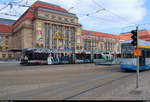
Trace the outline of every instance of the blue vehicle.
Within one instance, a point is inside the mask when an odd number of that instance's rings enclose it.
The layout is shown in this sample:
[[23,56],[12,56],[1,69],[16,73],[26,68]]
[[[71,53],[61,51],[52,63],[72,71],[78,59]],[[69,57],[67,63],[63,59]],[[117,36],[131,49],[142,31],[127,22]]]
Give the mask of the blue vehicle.
[[[131,43],[132,40],[129,40],[122,42],[121,55],[121,61],[120,68],[124,70],[134,70],[135,72],[136,68],[136,64],[137,66],[136,60],[137,60],[135,56],[133,54],[134,47]],[[146,70],[150,69],[150,42],[146,41],[140,40],[138,41],[138,45],[139,43],[138,48],[141,48],[142,50],[142,54],[139,58],[139,66],[140,70]]]

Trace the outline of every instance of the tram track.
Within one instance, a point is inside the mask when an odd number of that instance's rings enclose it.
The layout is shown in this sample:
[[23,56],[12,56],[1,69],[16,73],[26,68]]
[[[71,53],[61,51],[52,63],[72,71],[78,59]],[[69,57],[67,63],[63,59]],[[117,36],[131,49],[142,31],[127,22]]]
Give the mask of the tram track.
[[[15,94],[9,94],[6,96],[2,96],[1,99],[6,99],[12,97],[12,99],[51,99],[69,100],[80,97],[81,96],[93,91],[99,88],[103,88],[103,87],[111,84],[116,82],[117,81],[127,78],[133,75],[135,75],[134,73],[130,73],[118,72],[120,70],[113,70],[117,68],[114,68],[114,67],[107,70],[105,69],[107,68],[99,69],[100,70],[96,69],[98,68],[81,72],[78,72],[78,77],[76,76],[77,72],[76,71],[73,75],[71,74],[67,76],[70,77],[68,76],[72,77],[70,78],[65,79],[65,82],[57,85],[56,86],[52,86],[42,87],[38,89],[25,91],[26,92],[19,92]],[[64,79],[66,76],[64,75],[65,77],[61,79]],[[112,70],[114,71],[111,71]]]
[[91,91],[93,91],[98,88],[100,88],[104,86],[108,85],[114,82],[127,78],[130,76],[133,76],[133,74],[128,74],[130,75],[126,75],[112,80],[101,84],[96,86],[82,91],[78,93],[64,98],[63,100],[69,100],[81,95],[82,95]]
[[[43,99],[46,99],[46,97],[50,96],[50,99],[55,99],[53,100],[57,99],[64,100],[69,100],[74,98],[85,94],[89,92],[93,91],[98,88],[102,88],[104,86],[110,85],[110,84],[115,82],[129,77],[134,75],[136,75],[132,73],[127,75],[123,75],[120,73],[114,74],[114,73],[110,75],[99,76],[94,77],[88,80],[87,79],[81,80],[77,81],[79,82],[73,83],[67,83],[63,85],[59,85],[53,89],[46,88],[46,89],[33,93],[30,94],[24,97],[24,96],[19,98],[24,99],[29,99],[34,97],[37,98],[41,95],[43,96]],[[116,79],[111,79],[114,78]]]

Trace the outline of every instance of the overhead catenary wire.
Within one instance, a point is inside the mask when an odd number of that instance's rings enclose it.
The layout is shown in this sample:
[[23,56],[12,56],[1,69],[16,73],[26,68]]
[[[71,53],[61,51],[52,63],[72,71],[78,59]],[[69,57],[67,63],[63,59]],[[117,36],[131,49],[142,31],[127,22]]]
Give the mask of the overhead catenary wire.
[[113,22],[114,24],[114,22],[119,24],[128,25],[127,23],[119,22],[117,22],[114,20],[109,19],[101,17],[93,16],[92,16],[89,14],[83,14],[77,13],[78,15],[82,15],[84,17],[89,17],[96,18],[103,21],[109,22]]
[[133,23],[131,23],[128,21],[127,20],[127,19],[113,12],[106,8],[101,5],[99,4],[101,3],[99,3],[94,0],[92,0],[93,2],[94,3],[101,8],[106,9],[104,10],[119,18],[123,20],[123,21],[128,23],[128,25],[137,25]]
[[[98,3],[93,0],[94,4],[95,4],[99,7],[102,9],[100,9],[95,12],[83,14],[76,13],[76,14],[81,15],[83,16],[81,17],[94,17],[100,19],[101,21],[110,22],[114,22],[120,24],[122,24],[126,26],[130,25],[134,25],[134,27],[138,25],[135,25],[137,24],[131,23],[128,21],[127,20],[127,19],[113,12],[102,6]],[[118,18],[120,18],[122,21],[123,22],[119,21],[121,22],[115,22],[117,21],[105,18],[95,16],[93,15],[100,12],[101,11],[106,11],[111,14]],[[77,2],[77,4],[70,8],[70,9],[74,9],[76,5],[77,7],[78,3]],[[91,16],[92,15],[94,16]]]
[[66,11],[70,12],[69,11],[74,8],[82,2],[80,1],[78,2],[73,6],[71,7]]
[[13,16],[17,17],[17,15],[7,13],[1,12],[0,13],[1,14],[9,16]]
[[26,6],[28,4],[28,0],[26,0]]
[[[98,3],[94,0],[92,0],[99,8],[100,6],[100,9],[95,11],[95,12],[88,13],[82,14],[83,16],[88,17],[94,17],[101,20],[101,21],[110,22],[115,22],[120,24],[129,25],[129,23],[126,18],[123,17],[111,11],[104,7],[100,4]],[[94,16],[94,14],[96,14],[102,11],[106,11],[119,18],[122,19],[123,22],[116,22],[116,21],[112,19],[108,19],[103,17]],[[11,4],[18,6],[21,7],[30,7],[28,4],[27,6],[28,0],[26,0],[26,3],[24,4],[17,4],[22,2],[25,0],[21,0],[17,2],[11,2]],[[78,2],[67,10],[69,10],[69,11],[73,9],[81,3],[82,2]],[[1,11],[6,8],[10,5],[10,3],[8,3],[7,5],[2,8],[0,8],[0,12]],[[5,13],[0,13],[2,14],[14,16],[15,16],[17,15]],[[13,9],[17,14],[22,15],[16,11],[18,10],[15,10],[13,7]],[[138,26],[134,24],[134,26],[132,27]],[[81,15],[80,13],[79,15]]]
[[[97,10],[97,11],[92,13],[88,13],[86,14],[87,16],[92,14],[99,13],[101,11],[106,10],[104,8]],[[71,9],[73,9],[78,5],[82,3],[80,2],[77,3],[73,6],[68,9],[68,13]]]
[[9,4],[5,5],[4,7],[0,8],[0,12],[1,11],[9,6]]
[[25,0],[19,0],[21,1],[10,2],[13,3],[20,3],[24,1]]
[[[1,8],[0,7],[0,14],[7,15],[8,16],[12,16],[19,17],[16,15],[17,14],[20,16],[21,14],[14,8],[14,4],[17,8],[17,6],[22,7],[31,7],[26,5],[28,2],[28,0],[26,2],[26,4],[20,4],[25,0],[21,0],[15,1],[17,0],[6,3],[3,3],[7,6],[5,6]],[[3,10],[8,7],[10,6],[10,8],[8,12],[1,12]],[[15,11],[15,12],[16,14],[11,14],[13,13],[10,11],[13,11],[11,10]]]
[[[102,8],[103,8],[108,12],[117,17],[121,19],[125,22],[126,22],[130,25],[133,25],[131,26],[126,26],[129,27],[137,27],[138,26],[144,28],[141,26],[146,24],[137,24],[136,24],[128,22],[127,19],[109,10],[98,3],[94,0],[92,0],[95,4]],[[148,24],[150,24],[150,23],[145,23]]]
[[137,26],[140,28],[145,29],[147,29],[141,26],[150,25],[150,22],[146,23],[138,24],[135,26],[127,26],[122,28],[122,30],[127,29],[132,29],[136,27]]
[[[95,3],[94,4],[98,5],[98,7],[102,8],[100,9],[95,11],[95,12],[83,14],[79,14],[80,15],[92,17],[95,17],[90,15],[93,15],[100,12],[101,11],[106,11],[114,15],[115,16],[120,17],[118,18],[122,19],[122,22],[119,22],[120,24],[128,25],[132,24],[125,19],[125,18],[118,15],[105,8],[93,0],[91,0]],[[75,8],[79,3],[77,3],[68,10],[70,10]],[[97,18],[100,18],[104,20],[105,18],[98,17],[94,16]],[[116,22],[116,21],[109,20],[109,21],[114,22]],[[75,13],[77,14],[79,13]],[[123,24],[123,22],[124,22],[124,23]],[[134,23],[134,25],[135,25],[135,24]],[[118,22],[117,22],[117,23],[118,23]]]
[[13,8],[14,11],[18,14],[19,14],[20,17],[21,15],[17,10]]

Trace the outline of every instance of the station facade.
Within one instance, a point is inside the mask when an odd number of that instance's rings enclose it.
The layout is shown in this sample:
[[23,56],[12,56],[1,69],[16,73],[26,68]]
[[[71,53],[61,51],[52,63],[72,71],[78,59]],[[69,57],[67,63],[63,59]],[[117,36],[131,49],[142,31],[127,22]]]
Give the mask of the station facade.
[[78,17],[74,14],[70,13],[65,9],[60,7],[60,6],[40,1],[38,1],[33,4],[28,9],[18,20],[14,21],[15,20],[0,19],[0,60],[7,60],[12,58],[19,60],[20,54],[19,52],[14,52],[18,50],[22,50],[25,48],[45,48],[68,49],[72,49],[74,53],[82,53],[82,52],[91,54],[100,51],[108,51],[114,53],[120,53],[121,51],[121,41],[124,37],[122,36],[126,36],[126,34],[122,34],[118,35],[110,34],[99,32],[91,31],[82,29],[82,25],[78,23]]

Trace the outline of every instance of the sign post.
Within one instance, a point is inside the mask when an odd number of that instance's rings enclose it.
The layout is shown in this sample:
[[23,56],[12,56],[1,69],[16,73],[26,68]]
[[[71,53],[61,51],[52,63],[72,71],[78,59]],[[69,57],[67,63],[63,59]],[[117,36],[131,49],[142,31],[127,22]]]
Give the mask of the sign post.
[[134,46],[136,46],[134,50],[134,56],[137,56],[137,62],[136,60],[137,64],[136,70],[137,74],[136,87],[137,89],[139,86],[139,56],[141,56],[141,51],[142,53],[141,49],[138,48],[139,43],[138,45],[139,36],[138,31],[138,27],[137,25],[136,30],[132,30],[131,33],[134,34],[130,37],[132,38],[131,44]]
[[[137,66],[136,70],[137,68],[136,72],[137,70],[137,75],[136,88],[139,88],[139,56],[137,56]],[[138,49],[138,44],[139,46],[138,42],[139,38],[138,30],[138,26],[136,27],[137,33],[137,44],[136,48]],[[141,50],[137,50],[138,54],[142,53],[141,52]]]
[[142,52],[141,48],[135,48],[134,51],[134,56],[141,56]]

